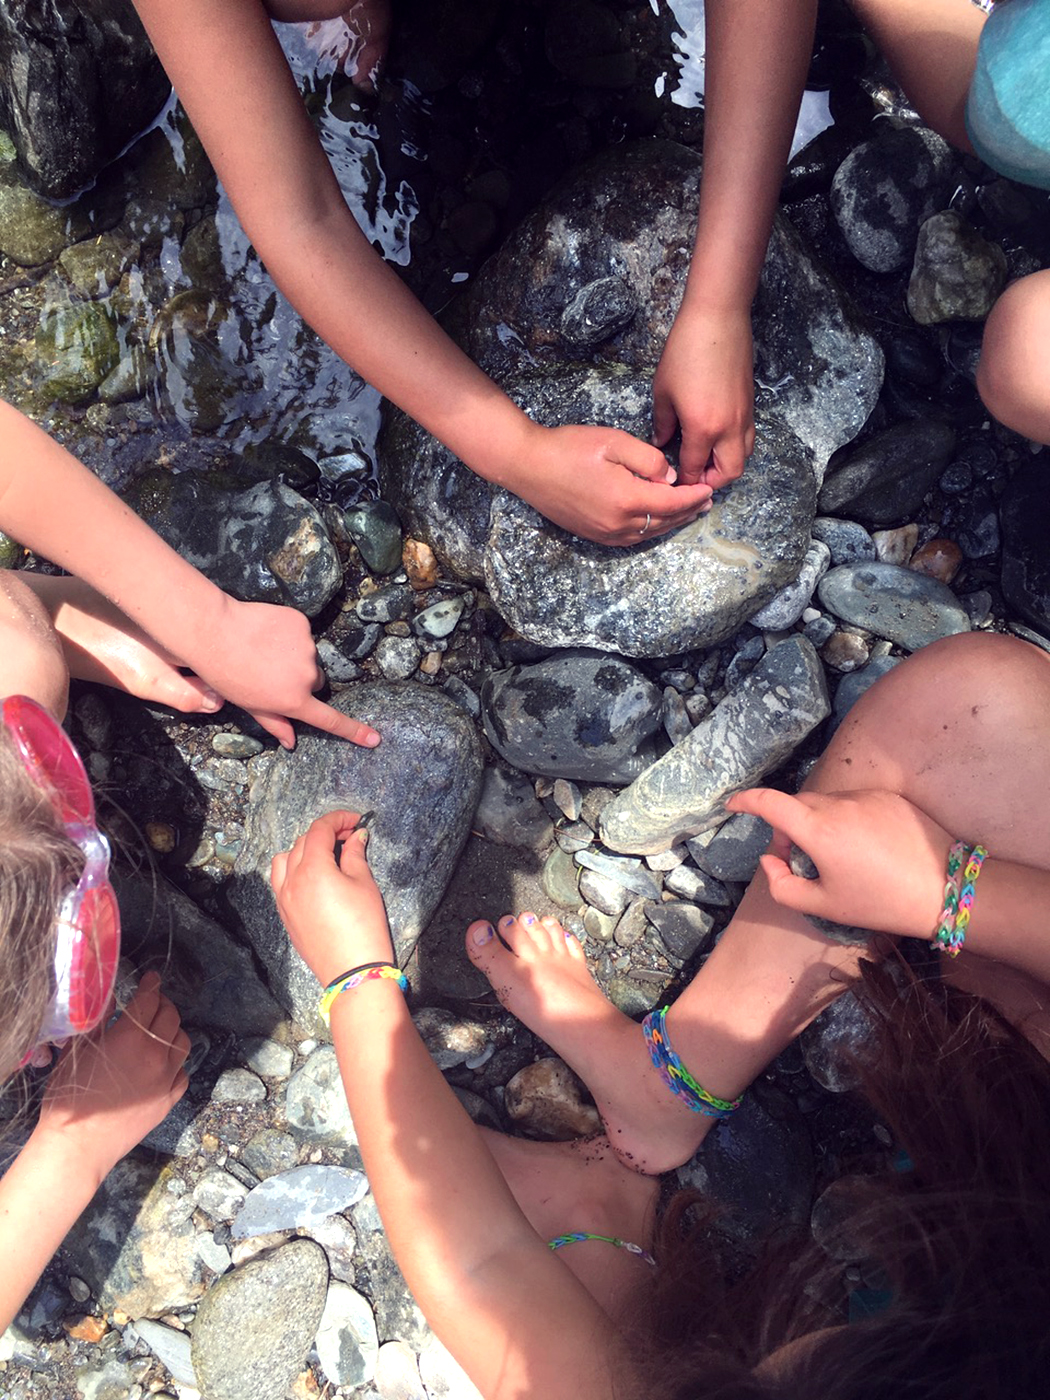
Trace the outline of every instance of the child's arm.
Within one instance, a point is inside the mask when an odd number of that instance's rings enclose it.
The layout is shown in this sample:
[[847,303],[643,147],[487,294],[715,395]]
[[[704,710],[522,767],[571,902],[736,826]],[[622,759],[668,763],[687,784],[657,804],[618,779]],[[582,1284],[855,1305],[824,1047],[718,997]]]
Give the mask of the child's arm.
[[312,693],[323,681],[308,620],[293,608],[235,601],[185,561],[142,520],[68,452],[11,405],[0,402],[0,527],[20,542],[89,583],[224,698],[246,709],[287,747],[294,743],[293,718],[370,747],[380,740],[375,731],[322,703]]
[[[982,833],[950,833],[900,794],[864,789],[835,794],[805,791],[794,797],[771,789],[753,789],[736,795],[726,804],[730,811],[752,813],[774,826],[773,847],[761,859],[772,897],[786,908],[892,934],[932,940],[943,907],[948,850],[957,838],[976,845]],[[1046,936],[1046,911],[1050,903],[1050,871],[997,857],[993,850],[982,866],[965,938],[965,951],[1002,961],[1050,985],[1050,941]],[[812,857],[820,876],[813,881],[794,875],[787,864],[792,841]]]
[[482,477],[514,491],[551,520],[581,536],[609,544],[634,544],[648,514],[651,537],[695,517],[711,493],[664,484],[669,464],[657,449],[615,429],[591,427],[543,428],[533,423],[444,333],[367,242],[348,207],[307,114],[261,0],[134,0],[135,6],[248,235],[275,282],[307,323],[373,386],[418,421]]
[[654,382],[654,442],[663,446],[681,426],[680,474],[683,482],[705,481],[717,488],[741,474],[754,442],[751,307],[766,250],[812,48],[817,0],[707,0],[704,163],[696,243],[683,302],[671,331]]
[[[335,998],[331,1026],[347,1096],[367,1171],[393,1252],[427,1320],[488,1400],[539,1395],[554,1400],[631,1395],[629,1360],[609,1321],[571,1273],[527,1224],[485,1144],[433,1063],[414,1027],[403,996],[394,981],[373,979]],[[318,819],[289,852],[275,856],[271,875],[279,909],[293,942],[323,985],[359,964],[393,958],[382,901],[365,862],[362,834],[352,834],[356,814],[336,811]],[[338,868],[332,853],[338,840],[345,842]]]
[[0,1181],[0,1317],[0,1332],[10,1324],[42,1271],[111,1168],[160,1121],[185,1091],[187,1080],[182,1067],[189,1044],[173,1004],[160,993],[159,977],[149,972],[119,1020],[108,1031],[79,1039],[66,1053],[50,1077],[37,1124],[21,1154]]

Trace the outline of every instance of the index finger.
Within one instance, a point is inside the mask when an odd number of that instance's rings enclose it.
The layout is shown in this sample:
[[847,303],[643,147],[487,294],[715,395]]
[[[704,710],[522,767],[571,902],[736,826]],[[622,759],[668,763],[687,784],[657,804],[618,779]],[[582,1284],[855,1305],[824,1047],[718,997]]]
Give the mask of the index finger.
[[798,798],[774,789],[754,788],[734,794],[725,804],[727,811],[747,813],[763,819],[773,828],[775,833],[783,833],[805,849],[806,843],[804,838],[809,829],[809,810]]
[[363,747],[374,748],[381,742],[381,735],[369,725],[344,714],[325,702],[311,697],[291,717],[322,731]]

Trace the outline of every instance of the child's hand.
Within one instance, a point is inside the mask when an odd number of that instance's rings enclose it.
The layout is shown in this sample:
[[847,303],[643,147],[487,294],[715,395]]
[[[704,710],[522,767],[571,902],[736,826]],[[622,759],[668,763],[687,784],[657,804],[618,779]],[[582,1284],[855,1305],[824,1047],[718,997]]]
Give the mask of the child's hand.
[[682,429],[682,444],[679,456],[679,472],[682,483],[703,483],[718,489],[741,475],[755,444],[752,336],[749,311],[736,316],[720,312],[698,311],[685,303],[671,329],[653,383],[654,444],[661,447],[671,440],[677,425]]
[[294,745],[295,735],[291,720],[297,720],[362,746],[373,747],[380,742],[380,735],[369,726],[347,716],[313,695],[325,682],[308,619],[292,607],[258,603],[244,603],[223,595],[221,612],[204,649],[184,660],[225,699],[251,713],[258,723],[288,748]]
[[[279,913],[298,952],[324,987],[353,967],[372,961],[393,961],[393,952],[383,900],[369,869],[365,855],[367,830],[355,830],[359,814],[347,811],[335,811],[318,818],[289,851],[275,854],[271,867],[271,880]],[[338,865],[335,860],[335,844],[344,842]]]
[[188,1083],[183,1067],[190,1043],[181,1027],[178,1011],[160,989],[160,978],[153,972],[145,974],[137,991],[115,1024],[106,1030],[77,1038],[64,1052],[48,1082],[41,1108],[37,1134],[73,1141],[78,1160],[101,1181],[114,1164],[162,1120],[184,1092]]
[[[754,789],[734,795],[725,805],[730,812],[746,812],[764,819],[775,829],[771,850],[760,859],[773,897],[782,906],[847,924],[904,936],[932,939],[942,907],[948,853],[954,837],[903,797],[887,791],[863,790],[832,794],[805,791],[795,797],[770,789]],[[788,864],[792,841],[810,856],[820,873],[814,881],[793,875]]]
[[707,486],[675,486],[675,472],[661,452],[621,430],[571,425],[550,429],[531,426],[532,435],[522,453],[529,465],[500,481],[551,521],[582,538],[610,546],[632,546],[686,524],[708,509],[712,492]]

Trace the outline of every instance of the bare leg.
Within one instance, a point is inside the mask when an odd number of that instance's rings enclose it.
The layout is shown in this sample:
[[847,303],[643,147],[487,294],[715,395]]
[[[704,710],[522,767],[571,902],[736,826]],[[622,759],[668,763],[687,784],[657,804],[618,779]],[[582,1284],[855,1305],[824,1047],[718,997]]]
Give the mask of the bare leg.
[[1000,422],[1029,438],[1042,443],[1050,443],[1050,374],[1047,370],[1047,352],[1050,347],[1050,271],[1041,271],[1021,279],[1011,285],[999,299],[986,323],[976,385],[987,408]]
[[852,7],[888,61],[896,78],[925,123],[962,151],[972,152],[963,117],[967,94],[974,71],[978,39],[986,17],[982,11],[963,0],[850,0]]
[[[656,1182],[627,1169],[620,1163],[605,1137],[568,1142],[536,1142],[479,1129],[524,1214],[540,1237],[547,1240],[576,1230],[618,1238],[650,1248],[658,1190]],[[558,1255],[611,1318],[619,1320],[635,1291],[645,1286],[650,1265],[636,1255],[602,1241],[582,1241],[564,1247]]]
[[[1050,830],[1042,809],[1050,782],[1050,657],[1017,640],[978,633],[932,645],[884,678],[853,709],[806,785],[827,792],[874,787],[901,793],[962,839],[980,840],[1004,858],[1050,868]],[[485,971],[504,1004],[566,1059],[593,1092],[615,1151],[627,1165],[648,1173],[665,1171],[689,1158],[712,1124],[671,1095],[649,1063],[639,1028],[605,1000],[586,969],[582,951],[549,920],[526,925],[523,918],[499,925],[509,950],[477,924],[468,929],[467,947],[472,960]],[[722,1098],[733,1098],[839,992],[855,967],[857,953],[824,940],[804,918],[773,903],[761,871],[703,969],[667,1014],[667,1026],[674,1048],[707,1089]],[[1044,987],[999,964],[971,955],[951,970],[956,981],[992,999],[1034,1036],[1050,1028]]]

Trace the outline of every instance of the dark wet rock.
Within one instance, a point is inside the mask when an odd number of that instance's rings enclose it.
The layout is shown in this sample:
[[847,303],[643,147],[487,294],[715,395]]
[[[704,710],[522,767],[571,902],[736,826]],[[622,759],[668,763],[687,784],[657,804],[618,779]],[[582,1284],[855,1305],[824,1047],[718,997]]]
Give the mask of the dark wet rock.
[[953,428],[936,419],[911,419],[895,424],[870,438],[861,446],[846,453],[834,464],[820,492],[819,510],[829,515],[843,515],[869,526],[889,526],[912,518],[952,457],[956,439]]
[[735,691],[728,695],[688,738],[655,763],[611,803],[602,814],[601,833],[605,845],[616,851],[647,853],[664,850],[683,837],[700,833],[723,821],[725,799],[733,792],[757,783],[763,775],[783,762],[830,710],[823,670],[814,649],[804,638],[796,635],[774,647]]
[[879,122],[876,136],[852,151],[836,172],[831,189],[831,208],[852,254],[868,269],[875,272],[892,272],[905,268],[911,260],[922,223],[946,205],[952,191],[954,160],[946,142],[927,128]]
[[892,376],[916,388],[931,389],[938,385],[943,376],[944,368],[943,360],[935,344],[931,344],[928,338],[921,333],[894,326],[882,341],[886,359],[887,374]]
[[[715,643],[731,633],[798,572],[804,556],[815,495],[814,477],[805,451],[793,436],[771,420],[761,418],[758,446],[747,472],[719,500],[710,513],[672,534],[626,549],[605,547],[579,539],[550,524],[523,501],[480,480],[418,426],[395,414],[380,455],[386,488],[413,534],[427,540],[457,575],[484,580],[498,610],[522,635],[547,647],[593,646],[631,656],[660,656]],[[649,377],[611,364],[594,368],[575,366],[520,377],[506,387],[542,423],[604,423],[649,437]]]
[[196,1246],[196,1229],[191,1219],[194,1207],[193,1196],[172,1190],[172,1183],[180,1179],[170,1170],[126,1157],[115,1166],[64,1242],[64,1249],[74,1271],[87,1282],[98,1305],[106,1311],[118,1308],[135,1317],[156,1316],[193,1304],[204,1291],[204,1271]]
[[736,1240],[757,1245],[776,1230],[804,1223],[809,1218],[815,1173],[812,1144],[806,1123],[791,1099],[765,1084],[748,1089],[738,1110],[712,1130],[691,1162],[677,1172],[680,1185],[698,1189],[725,1209],[717,1227]]
[[1047,489],[1049,465],[1045,451],[1021,465],[1004,494],[1001,506],[1001,519],[1003,536],[1002,589],[1007,602],[1035,628],[1044,630],[1050,627],[1050,493]]
[[246,1263],[218,1279],[201,1302],[193,1327],[191,1358],[202,1391],[214,1400],[282,1400],[303,1368],[324,1309],[329,1273],[323,1250],[311,1241],[299,1238]]
[[879,679],[899,664],[902,658],[890,656],[872,658],[865,666],[843,677],[836,689],[833,706],[833,719],[836,727],[865,691]]
[[959,215],[946,210],[927,219],[920,231],[907,297],[908,311],[917,322],[927,325],[956,320],[985,320],[1008,277],[1006,258],[1001,248],[985,239]]
[[34,189],[52,199],[65,199],[87,184],[158,114],[171,88],[129,0],[9,0],[0,10],[0,114],[18,152],[20,163]]
[[963,555],[969,559],[983,559],[999,553],[1001,545],[999,502],[995,493],[988,485],[982,483],[954,503],[949,511],[945,513],[944,524],[949,528]]
[[673,900],[649,906],[647,912],[648,921],[656,930],[671,961],[678,967],[683,966],[700,951],[704,948],[714,925],[714,917],[695,905],[681,900]]
[[910,651],[914,651],[940,638],[971,630],[969,618],[950,589],[939,581],[898,566],[875,562],[833,569],[822,579],[818,590],[822,604],[845,622],[861,627]]
[[852,563],[875,559],[877,555],[875,544],[867,530],[859,524],[851,520],[820,516],[813,519],[812,534],[814,539],[824,542],[829,547],[832,565]]
[[688,843],[691,855],[701,869],[717,879],[745,883],[752,879],[758,867],[759,857],[767,850],[772,834],[770,826],[762,819],[746,813],[736,813],[718,828],[709,839],[701,837]]
[[[468,353],[502,382],[530,362],[568,360],[592,354],[637,368],[656,366],[681,299],[694,236],[702,161],[697,153],[672,142],[652,139],[615,147],[571,174],[517,229],[483,270],[452,318]],[[835,449],[855,436],[874,405],[882,379],[883,355],[832,278],[812,257],[786,217],[777,216],[754,307],[756,376],[760,407],[772,408],[812,451],[819,469]],[[563,317],[584,290],[609,277],[624,279],[639,310],[597,347],[567,341]]]
[[45,378],[48,395],[71,404],[80,404],[91,398],[100,384],[119,362],[120,351],[113,309],[101,303],[87,302],[53,306],[44,317],[36,335],[36,361]]
[[545,1140],[565,1140],[582,1137],[601,1131],[601,1121],[594,1105],[586,1100],[584,1085],[561,1059],[551,1057],[539,1060],[527,1066],[512,1078],[505,1088],[505,1105],[508,1115],[519,1129],[528,1136]]
[[335,594],[343,576],[338,557],[317,510],[295,491],[278,483],[261,483],[241,492],[232,492],[202,474],[190,472],[176,474],[158,470],[141,475],[124,494],[127,502],[180,554],[225,590],[246,601],[287,603],[314,617]]
[[251,951],[171,884],[154,874],[147,878],[114,870],[113,876],[121,913],[123,949],[143,966],[163,966],[164,990],[176,1004],[185,1024],[246,1036],[268,1034],[283,1018],[280,1008],[259,979]]
[[33,193],[6,173],[0,177],[0,251],[17,264],[27,267],[35,267],[52,261],[69,245],[85,237],[91,228],[76,206],[57,208]]
[[374,811],[368,859],[385,901],[398,961],[404,964],[444,892],[469,829],[481,782],[481,761],[474,727],[457,705],[439,693],[409,683],[395,686],[377,683],[340,693],[334,705],[379,728],[384,740],[376,750],[367,750],[315,732],[301,734],[295,751],[282,751],[252,794],[245,844],[229,886],[231,902],[269,975],[274,994],[305,1027],[316,1025],[317,982],[292,948],[274,907],[267,874],[274,852],[287,849],[319,814],[339,807]]
[[507,761],[529,773],[619,784],[631,781],[655,758],[654,737],[660,725],[660,692],[641,672],[622,659],[590,651],[568,651],[540,662],[495,673],[487,679],[482,693],[483,723],[488,740]]
[[472,827],[479,835],[503,845],[539,850],[549,845],[553,830],[551,819],[536,796],[532,785],[524,775],[513,770],[491,767],[485,770],[479,802],[473,818]]
[[104,295],[116,287],[124,273],[138,260],[140,249],[136,242],[119,233],[107,233],[68,248],[59,256],[59,264],[75,290],[83,296],[96,297]]
[[344,520],[348,532],[357,547],[366,566],[373,573],[383,575],[394,573],[401,567],[403,537],[400,522],[392,506],[384,500],[372,500],[344,512]]
[[597,279],[581,289],[566,307],[561,318],[561,330],[567,344],[572,349],[592,350],[628,325],[638,311],[638,305],[630,286],[621,276],[610,276]]
[[406,620],[411,617],[414,609],[414,600],[411,588],[403,584],[392,584],[359,598],[355,606],[357,615],[365,624],[383,624],[397,620]]
[[830,565],[830,550],[826,544],[818,540],[813,540],[808,548],[798,577],[784,587],[767,603],[751,617],[752,625],[766,631],[786,630],[794,625],[808,606],[819,581]]
[[273,1175],[247,1193],[233,1221],[232,1236],[237,1239],[289,1229],[308,1228],[352,1207],[368,1190],[367,1180],[362,1172],[331,1166],[311,1164]]

